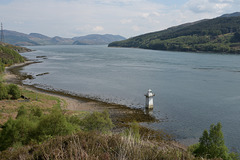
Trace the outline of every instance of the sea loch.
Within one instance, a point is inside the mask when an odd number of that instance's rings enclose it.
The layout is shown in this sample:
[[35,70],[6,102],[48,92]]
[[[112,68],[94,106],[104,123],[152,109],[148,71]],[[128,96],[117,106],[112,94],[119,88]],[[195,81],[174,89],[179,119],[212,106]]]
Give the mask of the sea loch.
[[[32,75],[36,78],[31,80],[26,79],[23,83],[35,85],[42,88],[53,88],[68,91],[83,96],[99,98],[102,100],[126,105],[130,107],[145,108],[145,99],[144,95],[149,88],[155,93],[153,115],[162,121],[161,123],[143,124],[155,129],[162,129],[174,135],[176,139],[183,143],[188,144],[196,143],[201,135],[204,129],[208,129],[212,123],[222,122],[223,131],[225,138],[225,142],[229,149],[240,149],[240,89],[239,85],[240,81],[240,55],[215,54],[211,53],[196,53],[174,52],[145,50],[141,49],[109,48],[106,46],[68,46],[37,46],[29,48],[37,51],[29,53],[23,53],[22,55],[30,59],[36,59],[43,62],[26,66],[22,71]],[[46,56],[46,58],[36,58],[36,56]],[[43,73],[50,73],[40,76],[35,76]]]

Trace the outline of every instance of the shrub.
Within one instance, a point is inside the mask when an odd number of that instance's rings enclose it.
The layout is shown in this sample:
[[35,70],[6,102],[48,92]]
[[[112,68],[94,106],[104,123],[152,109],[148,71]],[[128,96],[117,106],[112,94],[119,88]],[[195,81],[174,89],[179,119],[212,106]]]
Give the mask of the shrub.
[[45,140],[50,137],[60,135],[65,135],[73,133],[75,129],[73,125],[71,123],[67,122],[66,118],[62,113],[60,109],[54,109],[50,114],[42,116],[40,119],[39,124],[37,130],[37,137],[38,141],[42,141]]
[[32,121],[29,121],[29,119],[23,116],[16,120],[12,120],[11,118],[6,122],[2,128],[4,129],[1,131],[0,138],[1,143],[0,144],[0,149],[1,151],[7,149],[7,148],[15,145],[19,146],[20,145],[24,145],[28,144],[31,140],[36,127],[36,123]]
[[36,108],[32,108],[31,111],[31,115],[35,116],[36,117],[41,117],[43,114],[42,110],[38,107]]
[[82,120],[81,125],[82,129],[85,131],[94,131],[107,132],[111,130],[113,126],[113,124],[110,118],[109,117],[109,113],[106,111],[105,111],[101,113],[99,112],[93,112],[92,114],[88,115]]
[[84,128],[85,131],[99,131],[106,132],[110,130],[113,126],[111,119],[110,120],[109,115],[106,111],[101,113],[95,112],[89,115],[82,119],[76,116],[70,116],[67,118],[62,112],[62,110],[56,107],[47,115],[43,115],[41,108],[33,108],[29,111],[25,106],[20,106],[15,120],[10,118],[2,127],[3,128],[0,132],[0,151],[7,149],[9,147],[18,147],[22,145],[26,145],[30,143],[40,143],[46,140],[55,136],[61,136],[68,135],[80,130],[80,127]]
[[14,84],[10,84],[8,87],[8,92],[12,97],[12,99],[17,99],[21,97],[21,92],[18,86]]
[[4,72],[5,68],[3,63],[0,61],[0,73]]
[[27,114],[27,110],[24,106],[20,106],[19,111],[18,109],[18,113],[16,117],[17,119],[22,116],[26,116]]
[[7,88],[4,84],[0,82],[0,100],[5,99],[9,98],[8,97],[8,92]]

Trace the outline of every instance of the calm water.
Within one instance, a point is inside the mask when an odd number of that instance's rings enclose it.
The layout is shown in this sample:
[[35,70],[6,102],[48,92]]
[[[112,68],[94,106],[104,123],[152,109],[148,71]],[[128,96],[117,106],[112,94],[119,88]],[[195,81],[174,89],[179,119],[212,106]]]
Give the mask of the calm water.
[[[240,149],[240,89],[239,85],[240,81],[240,56],[236,55],[213,54],[203,53],[193,53],[158,51],[144,50],[140,49],[110,48],[106,46],[38,46],[29,48],[37,50],[35,52],[21,54],[31,59],[37,59],[44,62],[26,66],[23,71],[31,74],[37,78],[30,80],[26,80],[25,83],[38,85],[40,87],[49,87],[61,89],[85,96],[101,98],[103,100],[127,105],[130,107],[144,107],[145,94],[150,87],[155,94],[153,115],[159,119],[163,119],[163,123],[144,124],[155,129],[162,129],[175,135],[177,139],[183,143],[192,143],[197,142],[204,129],[208,129],[212,123],[222,122],[225,141],[228,147]],[[35,76],[48,71],[50,73],[42,76]],[[35,56],[47,56],[47,59],[37,58]]]

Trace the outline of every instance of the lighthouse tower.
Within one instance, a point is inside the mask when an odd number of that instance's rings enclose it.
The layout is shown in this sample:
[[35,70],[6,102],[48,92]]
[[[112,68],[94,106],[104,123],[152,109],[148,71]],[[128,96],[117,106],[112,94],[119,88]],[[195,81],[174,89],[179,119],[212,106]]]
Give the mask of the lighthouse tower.
[[155,95],[150,88],[147,93],[146,95],[145,93],[146,99],[146,104],[145,104],[147,109],[153,109],[153,96],[155,96]]

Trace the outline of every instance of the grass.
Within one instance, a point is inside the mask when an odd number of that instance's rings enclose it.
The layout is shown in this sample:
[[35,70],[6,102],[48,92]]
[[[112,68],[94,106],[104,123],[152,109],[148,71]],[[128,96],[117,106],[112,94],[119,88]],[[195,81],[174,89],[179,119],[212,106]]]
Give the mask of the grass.
[[71,159],[94,160],[123,160],[127,159],[135,160],[148,159],[146,160],[165,159],[179,159],[190,160],[195,158],[189,153],[176,147],[168,145],[169,146],[163,145],[159,142],[143,141],[145,140],[135,141],[131,135],[127,136],[122,136],[115,134],[110,134],[106,135],[93,132],[88,133],[80,132],[79,133],[72,135],[62,137],[58,137],[39,145],[23,147],[16,149],[3,151],[0,155],[0,159],[10,159],[8,160],[17,159],[49,159],[56,160]]
[[4,100],[0,101],[0,114],[1,112],[0,121],[0,125],[4,124],[10,117],[15,118],[17,113],[17,111],[20,106],[24,106],[27,108],[40,107],[44,112],[48,112],[54,107],[61,107],[62,109],[66,108],[67,104],[66,101],[60,98],[48,95],[35,92],[22,88],[21,89],[22,95],[23,95],[28,98],[29,98],[29,101],[24,101],[24,99],[12,100]]

